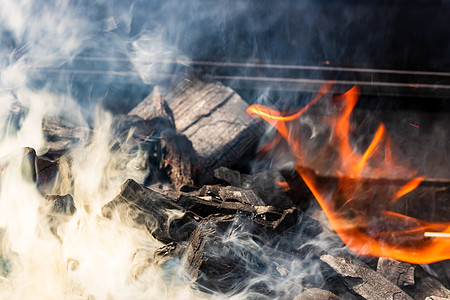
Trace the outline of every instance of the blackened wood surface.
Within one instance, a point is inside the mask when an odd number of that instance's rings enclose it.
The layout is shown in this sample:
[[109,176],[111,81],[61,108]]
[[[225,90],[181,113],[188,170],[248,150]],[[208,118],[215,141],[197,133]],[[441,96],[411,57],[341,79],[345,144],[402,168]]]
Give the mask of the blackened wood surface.
[[382,257],[378,259],[377,267],[377,271],[392,283],[400,287],[409,286],[414,285],[415,281],[414,276],[416,265],[388,258]]
[[46,141],[46,145],[48,148],[48,155],[53,156],[60,156],[69,149],[80,143],[87,142],[91,136],[91,132],[89,128],[76,126],[76,125],[57,117],[47,117],[43,120],[42,127],[43,133]]
[[405,299],[412,300],[412,298],[398,287],[385,278],[380,274],[370,268],[370,267],[354,258],[348,257],[343,255],[329,254],[320,255],[321,260],[326,263],[338,273],[341,275],[347,286],[366,299],[372,300],[385,300],[389,299],[396,300]]
[[194,148],[200,157],[199,164],[200,172],[212,177],[214,169],[221,166],[229,166],[237,162],[250,148],[256,144],[262,131],[260,123],[250,118],[246,113],[247,104],[236,92],[220,83],[216,82],[204,82],[192,77],[190,80],[184,80],[167,95],[167,100],[173,112],[177,129],[191,140]]
[[324,300],[339,300],[339,297],[338,297],[334,294],[332,292],[316,288],[312,288],[303,292],[294,298],[294,300],[315,300],[319,299]]
[[104,216],[111,218],[116,211],[123,222],[135,222],[146,226],[150,233],[157,239],[166,243],[187,239],[195,227],[196,220],[196,216],[191,213],[185,214],[184,209],[175,203],[168,197],[164,195],[139,184],[133,180],[129,179],[124,184],[120,193],[110,202],[101,209]]

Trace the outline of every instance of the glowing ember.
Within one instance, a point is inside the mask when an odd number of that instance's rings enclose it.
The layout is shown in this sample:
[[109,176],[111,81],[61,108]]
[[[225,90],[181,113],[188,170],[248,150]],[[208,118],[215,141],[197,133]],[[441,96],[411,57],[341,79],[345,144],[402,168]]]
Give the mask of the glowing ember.
[[[344,94],[330,99],[323,98],[330,91],[331,85],[327,84],[321,88],[318,95],[306,106],[296,113],[285,116],[279,112],[261,105],[251,105],[246,112],[260,117],[276,128],[280,136],[287,142],[295,156],[296,169],[319,203],[334,229],[348,247],[359,254],[390,257],[399,260],[420,264],[426,264],[450,258],[450,223],[434,223],[417,219],[394,212],[394,205],[398,200],[418,187],[425,177],[414,177],[416,171],[412,171],[394,161],[391,152],[391,140],[384,125],[380,124],[366,150],[361,152],[352,143],[353,125],[351,121],[351,115],[359,96],[358,88],[354,87]],[[317,169],[323,169],[323,162],[317,162],[317,151],[311,151],[312,135],[306,139],[307,133],[301,124],[307,117],[306,113],[312,105],[323,100],[325,105],[332,105],[333,114],[326,113],[323,117],[328,138],[324,139],[319,149],[327,157],[320,159],[326,162],[326,171],[333,177],[322,177]],[[393,178],[393,176],[408,178],[403,185],[389,188],[371,183],[376,178]],[[274,143],[267,143],[263,150],[267,152]]]

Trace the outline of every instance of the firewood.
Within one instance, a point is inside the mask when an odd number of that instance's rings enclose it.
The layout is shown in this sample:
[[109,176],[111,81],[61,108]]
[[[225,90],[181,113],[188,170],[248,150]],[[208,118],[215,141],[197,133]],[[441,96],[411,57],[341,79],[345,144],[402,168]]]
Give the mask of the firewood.
[[72,148],[82,142],[88,142],[91,135],[91,131],[89,128],[81,127],[62,119],[57,117],[52,117],[50,116],[43,119],[42,128],[47,147],[48,147],[47,155],[51,157],[58,157],[65,153],[67,150]]
[[199,191],[199,197],[212,196],[223,201],[231,202],[235,201],[254,206],[263,206],[266,204],[250,189],[244,189],[236,187],[226,186],[228,187],[216,186],[209,186],[207,185],[202,187]]
[[183,135],[177,133],[172,123],[169,119],[160,116],[145,120],[135,115],[118,116],[116,120],[115,130],[119,142],[123,151],[130,152],[139,149],[149,152],[149,175],[145,184],[150,184],[163,181],[167,178],[178,189],[184,185],[193,185],[192,172],[192,163],[195,159],[195,153],[189,140]]
[[165,100],[163,95],[159,87],[155,86],[153,90],[150,94],[128,113],[128,115],[135,115],[145,120],[153,119],[157,117],[164,118],[168,120],[171,126],[175,128],[175,122],[173,114],[170,108]]
[[42,156],[38,156],[33,148],[27,147],[24,150],[24,156],[22,164],[22,171],[24,172],[23,176],[31,177],[27,179],[29,179],[36,183],[37,188],[44,194],[48,194],[52,190],[53,184],[57,174],[58,170],[58,163],[56,160],[52,160]]
[[223,215],[219,216],[212,216],[202,221],[192,234],[188,242],[184,255],[185,268],[190,279],[198,284],[201,289],[218,291],[226,293],[232,291],[236,292],[245,287],[253,276],[248,267],[246,256],[253,257],[250,249],[240,248],[236,247],[236,242],[231,239],[223,238],[233,234],[231,228],[242,227],[250,221],[246,218],[241,218],[236,215]]
[[199,197],[191,195],[182,194],[176,203],[185,209],[193,212],[202,217],[207,217],[214,214],[228,214],[232,215],[239,214],[243,214],[247,216],[252,216],[255,223],[269,231],[271,230],[282,231],[294,225],[297,219],[297,210],[293,207],[282,210],[272,206],[255,206],[241,202],[219,200],[213,197]]
[[404,262],[397,261],[393,259],[381,257],[378,261],[377,271],[392,283],[400,287],[410,286],[415,284],[414,276],[416,265]]
[[365,299],[383,300],[388,299],[412,299],[411,297],[391,282],[362,262],[355,258],[341,254],[325,254],[320,256],[320,259],[327,264],[341,276],[347,286]]
[[411,289],[411,295],[413,295],[414,299],[424,299],[430,296],[433,300],[436,297],[441,297],[445,299],[450,299],[450,292],[438,279],[424,271],[421,267],[417,266],[415,270],[415,279],[416,283],[413,289]]
[[332,292],[316,288],[310,288],[300,294],[293,299],[296,300],[315,300],[319,299],[326,300],[339,300],[339,297],[338,297],[334,294]]
[[256,144],[262,131],[260,123],[247,116],[245,111],[248,106],[236,92],[218,82],[203,82],[196,78],[180,82],[167,96],[166,99],[172,109],[178,131],[186,135],[192,143],[195,150],[199,154],[198,171],[206,178],[213,178],[213,170],[221,166],[230,166],[237,162],[244,154]]
[[239,171],[229,169],[229,168],[224,167],[220,167],[214,170],[214,177],[225,182],[231,185],[231,186],[240,187],[242,183],[241,175]]
[[145,187],[130,179],[124,183],[120,193],[110,202],[102,208],[102,213],[105,217],[112,218],[114,214],[118,214],[119,218],[124,222],[133,222],[137,224],[146,226],[150,233],[158,240],[165,243],[184,240],[188,238],[190,234],[195,228],[196,224],[200,218],[191,212],[186,213],[184,209],[167,196]]

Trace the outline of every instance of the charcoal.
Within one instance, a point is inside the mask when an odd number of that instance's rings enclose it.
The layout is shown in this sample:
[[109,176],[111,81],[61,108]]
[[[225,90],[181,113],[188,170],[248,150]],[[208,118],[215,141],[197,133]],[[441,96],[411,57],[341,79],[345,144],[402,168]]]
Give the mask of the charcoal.
[[345,284],[352,290],[366,299],[377,299],[381,300],[390,299],[413,299],[397,286],[393,284],[388,280],[365,264],[357,259],[348,255],[340,254],[325,254],[320,256],[320,259],[327,264],[342,277]]
[[177,202],[177,204],[187,210],[189,210],[202,217],[207,217],[214,214],[228,214],[233,215],[238,214],[242,214],[253,217],[254,222],[268,230],[273,230],[282,231],[294,225],[297,219],[297,210],[293,207],[287,209],[281,210],[271,206],[254,206],[240,202],[233,202],[218,200],[210,196],[204,197],[198,197],[191,195],[181,194]]
[[206,185],[201,188],[199,192],[199,196],[203,197],[208,196],[216,197],[218,200],[219,198],[223,201],[235,202],[239,202],[255,206],[264,206],[265,204],[252,190],[248,189],[244,189],[236,187],[226,186],[227,187],[217,186],[218,185],[212,186]]
[[242,185],[242,181],[240,172],[235,170],[232,170],[228,168],[224,167],[221,167],[214,170],[214,174],[215,178],[216,178],[223,181],[232,186],[239,187]]
[[170,108],[165,100],[160,88],[157,86],[155,86],[152,92],[134,108],[127,115],[135,115],[145,120],[154,119],[152,118],[161,117],[167,119],[172,127],[175,128],[175,122],[173,114]]
[[252,119],[246,114],[247,105],[238,94],[231,89],[218,82],[204,82],[196,78],[192,78],[188,80],[183,80],[168,94],[166,98],[173,112],[177,129],[188,137],[199,156],[197,171],[202,184],[214,178],[213,171],[221,166],[229,167],[238,162],[240,158],[256,144],[263,130],[260,121]]
[[393,259],[383,257],[378,259],[377,271],[392,283],[400,287],[410,286],[415,284],[414,276],[415,272],[415,265],[409,263],[397,261]]
[[51,203],[52,203],[51,208],[51,214],[55,214],[72,215],[75,213],[76,209],[74,203],[73,197],[69,194],[65,194],[67,195],[48,195],[44,198]]
[[105,217],[111,218],[117,210],[122,221],[131,220],[140,225],[145,225],[151,234],[160,241],[166,243],[177,241],[188,238],[191,232],[195,229],[195,225],[199,219],[194,213],[185,213],[184,209],[178,205],[167,196],[139,184],[133,180],[129,179],[124,184],[120,193],[110,202],[102,208],[102,212]]
[[69,194],[64,195],[48,195],[44,197],[49,202],[49,210],[47,213],[48,222],[50,230],[58,239],[62,239],[58,232],[58,227],[62,224],[70,220],[71,216],[75,214],[76,210],[72,196]]
[[177,259],[181,258],[185,251],[188,243],[186,242],[174,243],[176,242],[171,242],[155,250],[153,257],[152,262],[158,265],[162,265],[168,261],[172,259]]
[[63,119],[56,117],[47,117],[43,119],[42,128],[44,136],[46,141],[46,145],[48,148],[47,155],[50,157],[58,157],[65,153],[69,149],[71,149],[77,145],[77,144],[89,141],[91,135],[91,131],[89,128],[83,127],[78,126]]
[[415,281],[416,283],[413,288],[409,290],[410,294],[412,295],[414,299],[424,299],[428,297],[435,299],[435,297],[440,297],[446,299],[450,299],[450,292],[438,279],[424,271],[419,265],[415,269]]
[[261,171],[251,175],[246,175],[242,177],[242,187],[244,188],[253,190],[256,195],[267,205],[271,205],[282,209],[292,207],[293,203],[290,197],[286,195],[286,194],[277,182],[278,181],[283,181],[279,172],[275,170]]
[[315,300],[319,299],[328,300],[336,300],[340,299],[334,294],[332,292],[316,288],[311,288],[303,292],[294,298],[294,300]]
[[[184,254],[185,267],[188,275],[192,281],[196,282],[201,289],[211,290],[223,292],[238,291],[246,287],[253,276],[251,271],[251,267],[256,268],[265,269],[264,262],[259,261],[257,254],[244,247],[239,247],[239,242],[231,238],[227,238],[235,232],[233,229],[242,228],[249,224],[250,220],[246,218],[235,215],[222,215],[220,216],[211,216],[200,223],[189,239],[187,248]],[[249,267],[249,263],[254,264]]]
[[184,135],[177,133],[171,121],[164,117],[157,117],[145,120],[135,115],[117,117],[115,131],[122,150],[126,152],[131,152],[140,149],[149,152],[149,159],[150,173],[146,181],[147,186],[156,182],[163,182],[168,181],[178,189],[185,185],[193,185],[192,172],[192,161],[194,161],[196,156],[191,143]]
[[36,183],[36,185],[41,192],[45,194],[49,193],[51,190],[58,171],[58,165],[57,161],[49,159],[45,157],[41,156],[37,156],[35,150],[32,148],[26,147],[24,150],[24,158],[22,166],[23,175],[27,177],[32,181]]

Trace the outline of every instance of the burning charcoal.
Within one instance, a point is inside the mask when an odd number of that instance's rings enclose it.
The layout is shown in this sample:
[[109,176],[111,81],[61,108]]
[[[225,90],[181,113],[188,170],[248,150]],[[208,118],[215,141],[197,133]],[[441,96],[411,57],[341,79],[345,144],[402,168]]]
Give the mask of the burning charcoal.
[[316,288],[312,288],[303,292],[294,298],[294,300],[315,300],[319,299],[328,300],[339,300],[339,297],[338,297],[334,294],[332,292]]
[[73,147],[80,142],[86,141],[90,138],[91,133],[90,129],[76,126],[76,125],[59,118],[55,117],[48,117],[43,119],[42,127],[45,139],[46,139],[48,150],[47,155],[52,157],[56,157],[60,156],[68,150],[68,149]]
[[254,206],[240,202],[231,202],[214,199],[214,198],[210,196],[198,197],[190,195],[180,195],[177,204],[188,210],[189,210],[200,216],[205,217],[215,214],[235,214],[240,213],[248,216],[252,216],[255,223],[268,229],[273,230],[281,231],[294,225],[297,219],[297,210],[293,207],[283,210],[278,209],[272,206]]
[[421,267],[417,266],[415,270],[415,279],[416,283],[414,287],[410,293],[414,299],[424,299],[430,297],[433,299],[439,299],[435,297],[441,297],[445,299],[450,299],[450,292],[438,279],[424,271]]
[[414,285],[415,281],[414,282],[415,265],[409,263],[397,261],[389,258],[380,257],[378,261],[377,270],[378,272],[391,282],[397,286],[402,287]]
[[110,202],[102,208],[102,212],[105,217],[111,218],[117,210],[122,221],[130,220],[141,225],[145,225],[152,235],[157,239],[165,243],[187,239],[192,231],[195,229],[195,224],[199,219],[195,214],[191,213],[185,214],[183,209],[166,196],[137,183],[129,178],[124,184],[120,193]]
[[[235,231],[231,228],[241,228],[248,225],[249,220],[235,215],[227,215],[225,216],[212,216],[201,222],[190,238],[184,256],[187,273],[192,280],[199,284],[201,288],[211,289],[222,292],[238,291],[246,286],[252,277],[251,267],[260,268],[265,269],[264,263],[259,261],[257,257],[258,253],[252,253],[251,249],[247,249],[239,246],[239,242],[230,237]],[[248,265],[250,260],[253,266]]]
[[398,287],[389,281],[381,275],[362,262],[352,257],[340,254],[337,255],[325,254],[320,256],[320,259],[334,269],[338,274],[342,276],[344,283],[351,289],[366,299],[377,299],[381,300],[390,299],[413,299]]
[[239,171],[229,169],[225,167],[221,167],[214,170],[214,177],[225,182],[231,185],[231,186],[240,187],[242,183],[241,175]]
[[213,177],[213,170],[221,166],[230,166],[237,162],[244,154],[256,144],[262,131],[260,123],[247,116],[246,111],[247,105],[238,94],[231,89],[217,82],[206,83],[194,78],[190,80],[184,80],[167,95],[167,100],[173,112],[177,128],[181,133],[185,134],[192,143],[195,150],[200,157],[198,170],[203,177],[204,182]]

